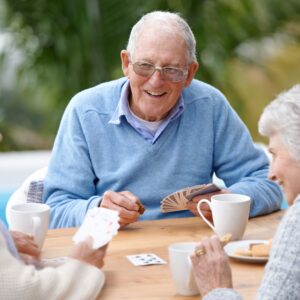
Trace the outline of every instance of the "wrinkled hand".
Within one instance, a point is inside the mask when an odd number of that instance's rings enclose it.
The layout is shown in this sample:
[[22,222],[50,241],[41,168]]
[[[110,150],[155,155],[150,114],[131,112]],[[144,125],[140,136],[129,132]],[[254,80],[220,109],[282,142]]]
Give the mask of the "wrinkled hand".
[[[221,189],[221,191],[196,196],[190,201],[188,201],[187,206],[188,208],[194,215],[199,216],[199,214],[197,210],[197,205],[200,200],[204,199],[211,200],[211,198],[213,195],[229,193],[231,192],[225,189]],[[200,207],[202,214],[203,212],[204,217],[211,221],[212,221],[212,215],[211,211],[209,207],[206,203],[202,203]]]
[[69,256],[70,257],[81,261],[92,265],[100,269],[103,267],[104,263],[104,256],[105,258],[106,250],[108,245],[104,245],[104,246],[98,249],[93,249],[92,247],[93,243],[93,239],[94,238],[90,237],[84,241],[77,244],[73,247]]
[[21,232],[15,231],[10,231],[10,233],[13,239],[17,249],[19,253],[24,255],[24,257],[30,256],[36,258],[36,259],[40,259],[41,252],[40,251],[37,244],[34,241],[33,237],[27,234]]
[[196,246],[196,249],[204,249],[204,254],[200,256],[191,255],[191,257],[196,283],[202,296],[203,297],[212,290],[216,288],[232,288],[232,277],[231,270],[228,257],[225,252],[222,246],[218,237],[215,235],[210,238],[206,237]]
[[135,195],[128,191],[117,192],[111,191],[107,191],[103,194],[103,198],[101,202],[100,207],[102,207],[118,211],[120,220],[119,219],[120,227],[122,228],[131,223],[136,222],[140,215],[138,211],[140,206],[138,205],[139,199]]

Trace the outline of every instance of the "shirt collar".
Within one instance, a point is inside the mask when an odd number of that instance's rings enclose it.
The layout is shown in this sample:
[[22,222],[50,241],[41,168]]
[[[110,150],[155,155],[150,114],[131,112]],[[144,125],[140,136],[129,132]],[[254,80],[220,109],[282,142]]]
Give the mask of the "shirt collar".
[[[127,80],[123,86],[121,90],[120,100],[119,101],[117,107],[112,116],[109,122],[111,124],[120,125],[122,116],[124,116],[128,122],[131,116],[132,116],[129,111],[128,104],[128,98],[130,90],[129,80]],[[166,118],[168,121],[172,120],[181,115],[184,110],[184,99],[181,93],[179,100],[173,108],[170,113]]]

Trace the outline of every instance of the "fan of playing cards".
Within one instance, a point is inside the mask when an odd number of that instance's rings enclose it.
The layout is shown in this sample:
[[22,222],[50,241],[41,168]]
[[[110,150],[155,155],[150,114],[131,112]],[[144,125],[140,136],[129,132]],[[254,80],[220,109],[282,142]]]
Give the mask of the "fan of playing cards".
[[187,210],[187,205],[188,201],[192,200],[195,196],[220,191],[220,189],[217,185],[213,184],[205,184],[201,185],[197,185],[190,187],[185,188],[175,192],[165,197],[161,202],[160,208],[161,212],[172,212],[176,211]]
[[118,222],[119,220],[118,212],[116,211],[100,207],[96,207],[87,211],[85,218],[82,224],[78,230],[73,237],[73,240],[76,244],[85,240],[90,235],[93,239],[93,248],[96,249],[101,247],[106,244],[112,239],[114,235],[116,235],[120,226]]

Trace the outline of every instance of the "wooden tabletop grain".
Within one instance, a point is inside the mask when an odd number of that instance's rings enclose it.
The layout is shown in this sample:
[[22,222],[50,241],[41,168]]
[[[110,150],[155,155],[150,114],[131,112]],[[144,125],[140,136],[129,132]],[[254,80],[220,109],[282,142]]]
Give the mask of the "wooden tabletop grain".
[[[199,296],[191,297],[181,296],[177,294],[171,278],[168,264],[164,265],[156,265],[136,267],[131,264],[125,256],[130,255],[144,253],[153,253],[168,261],[168,245],[176,242],[195,241],[199,241],[202,237],[211,235],[213,231],[198,217],[193,218],[173,219],[137,222],[120,231],[116,237],[110,242],[105,261],[105,265],[103,269],[106,275],[106,283],[98,299],[107,300],[165,300],[169,299],[184,300],[190,300],[199,299]],[[234,286],[244,299],[254,299],[256,294],[263,274],[264,264],[254,264],[236,261],[231,259],[230,261],[232,269]],[[67,256],[73,244],[72,237],[77,228],[70,228],[64,229],[49,230],[43,250],[43,257],[47,258]],[[269,215],[250,219],[243,240],[257,239],[269,239],[273,236],[278,224],[283,216],[284,211],[280,211]]]

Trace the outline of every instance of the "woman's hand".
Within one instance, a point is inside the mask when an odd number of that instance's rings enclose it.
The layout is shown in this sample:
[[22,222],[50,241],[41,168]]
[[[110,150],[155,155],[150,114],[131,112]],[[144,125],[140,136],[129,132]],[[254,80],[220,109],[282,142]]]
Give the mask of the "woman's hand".
[[34,241],[33,237],[27,234],[21,232],[15,231],[10,231],[10,233],[14,241],[15,245],[17,249],[20,254],[24,254],[26,256],[30,256],[34,258],[39,260],[40,258],[41,253],[38,246]]
[[196,251],[198,250],[199,254],[198,256],[194,255],[191,256],[191,259],[194,271],[195,279],[200,292],[203,297],[212,290],[216,288],[232,288],[232,279],[231,270],[228,258],[217,236],[212,236],[211,238],[205,237],[196,247]]
[[102,247],[98,249],[93,249],[92,247],[93,241],[92,237],[90,237],[83,242],[77,244],[73,247],[69,256],[70,257],[81,261],[92,265],[100,269],[103,267],[104,263],[104,258],[106,253],[107,245],[105,245]]

